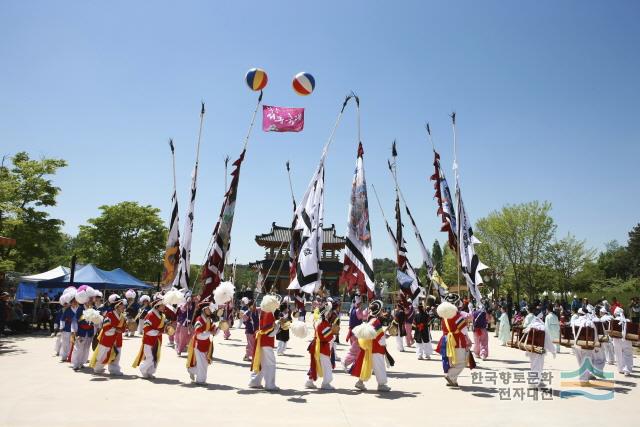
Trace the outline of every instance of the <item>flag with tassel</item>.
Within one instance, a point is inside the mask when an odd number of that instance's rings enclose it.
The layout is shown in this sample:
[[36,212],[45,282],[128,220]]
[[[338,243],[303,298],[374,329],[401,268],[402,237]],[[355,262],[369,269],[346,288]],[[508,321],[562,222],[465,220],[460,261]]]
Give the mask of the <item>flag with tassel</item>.
[[173,192],[171,200],[171,215],[165,253],[163,259],[163,271],[160,282],[162,288],[166,290],[171,287],[178,271],[180,259],[180,242],[178,206],[175,170],[175,153],[173,140],[170,140],[169,143],[172,155],[173,163],[173,177],[174,183]]

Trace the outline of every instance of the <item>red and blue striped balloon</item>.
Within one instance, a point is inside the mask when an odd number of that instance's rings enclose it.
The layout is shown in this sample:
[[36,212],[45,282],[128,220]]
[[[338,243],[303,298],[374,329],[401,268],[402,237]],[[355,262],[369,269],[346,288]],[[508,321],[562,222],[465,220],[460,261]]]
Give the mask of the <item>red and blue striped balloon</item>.
[[259,91],[265,88],[267,84],[268,80],[267,74],[263,69],[257,68],[252,68],[246,73],[245,80],[249,88],[254,91]]
[[298,94],[304,96],[311,94],[314,90],[315,86],[315,80],[313,76],[309,73],[305,72],[301,72],[294,76],[292,84],[294,91]]

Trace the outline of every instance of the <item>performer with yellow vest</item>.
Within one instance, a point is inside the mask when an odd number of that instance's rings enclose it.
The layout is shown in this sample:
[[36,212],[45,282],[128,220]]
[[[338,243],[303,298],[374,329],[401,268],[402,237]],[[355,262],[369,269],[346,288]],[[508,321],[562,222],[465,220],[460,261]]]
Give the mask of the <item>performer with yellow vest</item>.
[[310,356],[310,368],[308,372],[308,379],[305,385],[306,388],[311,389],[317,388],[314,382],[319,377],[323,378],[321,389],[328,390],[332,390],[336,389],[330,384],[333,378],[332,371],[334,367],[331,360],[331,347],[334,336],[332,329],[332,325],[327,318],[328,318],[332,311],[332,304],[326,301],[319,309],[319,320],[314,328],[315,335],[308,348]]
[[162,334],[164,330],[165,320],[163,298],[162,294],[157,293],[154,297],[151,303],[152,308],[145,317],[143,327],[143,337],[140,350],[132,365],[135,368],[139,366],[142,378],[149,379],[153,378],[160,359],[160,353],[162,341]]
[[217,332],[217,327],[214,322],[212,317],[217,309],[217,305],[207,300],[200,303],[195,314],[194,333],[188,345],[188,349],[186,366],[191,379],[197,384],[206,384],[208,366],[211,364],[213,351],[213,343],[211,339]]
[[98,344],[93,353],[90,364],[96,374],[103,373],[107,364],[110,375],[123,375],[119,364],[123,339],[122,338],[126,328],[126,319],[125,315],[126,299],[119,299],[118,295],[112,294],[108,299],[111,305],[112,309],[105,312],[101,330],[98,336]]
[[459,300],[459,295],[450,293],[445,296],[445,300],[437,308],[437,314],[441,319],[443,335],[438,344],[436,352],[442,355],[443,367],[447,386],[458,387],[457,378],[466,366],[467,355],[470,347],[470,343],[464,330],[467,324],[467,319],[460,313],[455,305]]
[[260,305],[259,327],[256,333],[255,348],[251,366],[251,375],[249,385],[250,388],[263,388],[262,383],[263,377],[265,382],[264,389],[271,391],[276,391],[280,389],[275,385],[276,364],[276,360],[274,352],[275,337],[278,327],[276,323],[274,313],[280,306],[280,295],[267,294],[263,298]]
[[358,355],[356,360],[349,372],[351,375],[359,378],[355,385],[358,390],[366,390],[364,382],[370,379],[373,373],[375,376],[378,384],[377,391],[387,392],[391,389],[387,384],[387,378],[385,360],[385,356],[392,367],[393,361],[386,349],[386,344],[385,331],[383,330],[381,321],[378,317],[381,313],[384,304],[379,300],[373,300],[369,306],[369,320],[353,328],[352,332],[358,339],[358,344],[362,350]]

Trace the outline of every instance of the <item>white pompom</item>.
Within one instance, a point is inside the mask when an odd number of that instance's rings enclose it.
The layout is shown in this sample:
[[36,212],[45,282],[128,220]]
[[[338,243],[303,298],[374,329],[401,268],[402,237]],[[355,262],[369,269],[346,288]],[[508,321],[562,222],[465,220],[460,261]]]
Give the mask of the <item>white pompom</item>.
[[352,333],[359,339],[371,340],[375,338],[377,335],[376,329],[370,324],[365,322],[357,326],[352,329]]
[[167,306],[185,304],[186,300],[184,296],[184,293],[179,290],[175,288],[170,289],[163,297],[163,304]]
[[80,304],[86,304],[89,300],[91,296],[90,292],[87,289],[76,292],[75,297],[76,301]]
[[275,312],[279,307],[280,305],[280,301],[273,295],[265,295],[262,300],[260,306],[262,310],[263,311],[271,313]]
[[214,300],[219,306],[227,303],[232,300],[235,292],[235,287],[232,282],[221,282],[218,287],[214,291]]
[[103,316],[97,310],[93,309],[87,309],[83,311],[83,317],[87,322],[92,323],[96,325],[101,325],[103,321]]
[[442,318],[447,320],[452,318],[457,314],[458,310],[455,305],[452,304],[448,302],[445,301],[438,305],[438,306],[436,310],[438,315]]
[[294,320],[296,321],[293,321],[289,329],[294,336],[298,338],[303,339],[307,336],[308,330],[306,325],[305,322],[298,320]]
[[130,299],[135,299],[136,297],[137,296],[135,291],[131,289],[130,289],[125,292],[125,298]]

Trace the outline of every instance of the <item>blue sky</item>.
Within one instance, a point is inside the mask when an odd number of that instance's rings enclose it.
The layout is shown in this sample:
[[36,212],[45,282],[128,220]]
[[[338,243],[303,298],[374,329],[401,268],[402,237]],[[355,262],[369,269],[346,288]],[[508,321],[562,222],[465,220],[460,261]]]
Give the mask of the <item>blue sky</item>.
[[[291,207],[284,162],[291,160],[296,196],[301,198],[345,94],[354,89],[361,97],[367,181],[377,187],[388,215],[393,211],[393,186],[385,166],[392,139],[398,139],[400,183],[426,241],[442,240],[430,183],[432,156],[422,126],[431,121],[437,147],[451,177],[452,143],[448,113],[458,112],[458,154],[466,206],[473,221],[508,203],[550,200],[560,236],[570,231],[599,250],[611,239],[626,241],[627,233],[639,221],[640,141],[640,3],[632,1],[442,2],[429,1],[223,2],[199,1],[1,2],[0,8],[0,155],[24,150],[35,156],[63,157],[70,163],[54,180],[63,189],[52,215],[65,220],[65,230],[72,234],[103,205],[131,199],[160,208],[168,222],[172,184],[168,137],[175,138],[181,213],[186,211],[189,176],[194,161],[200,99],[207,103],[195,221],[192,261],[199,264],[203,257],[223,196],[223,158],[238,156],[257,95],[244,86],[244,73],[253,66],[263,67],[270,77],[264,100],[267,105],[306,107],[306,129],[300,134],[267,134],[256,128],[250,143],[241,178],[230,256],[246,263],[262,256],[253,236],[268,231],[272,221],[289,224]],[[344,233],[356,148],[355,113],[348,109],[327,160],[326,221]],[[374,257],[393,257],[393,250],[384,231],[382,218],[371,194]],[[304,70],[315,75],[317,86],[312,96],[298,97],[290,88],[292,75]],[[420,256],[412,240],[408,247],[413,260]]]

